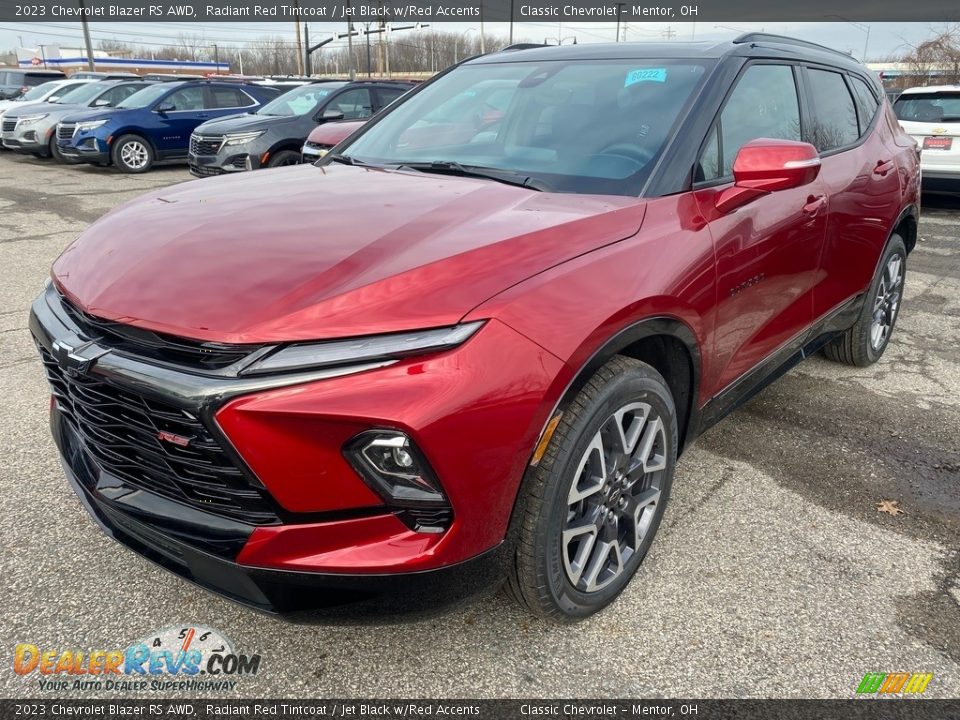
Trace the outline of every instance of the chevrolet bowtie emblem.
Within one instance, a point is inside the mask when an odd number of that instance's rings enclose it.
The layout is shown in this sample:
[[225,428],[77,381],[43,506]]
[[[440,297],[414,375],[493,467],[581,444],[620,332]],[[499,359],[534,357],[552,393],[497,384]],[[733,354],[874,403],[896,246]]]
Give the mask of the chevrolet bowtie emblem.
[[937,127],[932,130],[933,135],[934,134],[944,134],[947,132],[947,128],[943,127]]
[[109,351],[96,343],[96,341],[85,340],[74,334],[58,339],[52,343],[52,353],[58,364],[65,372],[73,376],[79,376],[87,374],[95,362]]

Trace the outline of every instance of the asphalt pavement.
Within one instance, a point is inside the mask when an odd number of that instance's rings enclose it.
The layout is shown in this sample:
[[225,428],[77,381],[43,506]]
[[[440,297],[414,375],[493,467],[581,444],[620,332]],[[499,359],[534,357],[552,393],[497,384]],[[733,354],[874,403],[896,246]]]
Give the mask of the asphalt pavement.
[[[49,395],[27,328],[28,306],[43,285],[52,261],[75,236],[107,210],[147,190],[190,179],[181,166],[132,177],[96,167],[68,167],[0,152],[0,511],[4,537],[0,547],[0,650],[0,695],[7,697],[127,697],[109,692],[42,692],[34,675],[21,677],[12,672],[15,643],[86,650],[122,647],[163,627],[197,624],[218,628],[243,653],[262,654],[259,674],[241,679],[233,692],[210,693],[210,697],[851,697],[866,672],[931,672],[927,697],[960,697],[960,200],[926,196],[918,246],[909,259],[904,302],[892,342],[881,362],[863,370],[812,357],[698,440],[680,462],[664,524],[643,567],[617,603],[586,623],[561,627],[534,620],[500,593],[428,618],[293,624],[236,606],[166,573],[105,537],[90,520],[64,480],[47,426]],[[882,500],[895,500],[904,513],[894,516],[876,510]]]

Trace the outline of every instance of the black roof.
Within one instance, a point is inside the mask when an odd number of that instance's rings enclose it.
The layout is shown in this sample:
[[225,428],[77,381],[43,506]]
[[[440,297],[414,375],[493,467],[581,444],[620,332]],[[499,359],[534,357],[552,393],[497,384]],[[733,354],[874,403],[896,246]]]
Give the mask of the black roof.
[[532,61],[562,60],[654,58],[673,59],[689,58],[718,59],[729,56],[750,57],[768,57],[814,61],[851,69],[864,70],[863,66],[846,54],[821,45],[793,38],[765,33],[747,33],[731,41],[715,42],[711,41],[685,42],[585,43],[576,45],[512,47],[499,52],[491,53],[466,61],[471,64]]

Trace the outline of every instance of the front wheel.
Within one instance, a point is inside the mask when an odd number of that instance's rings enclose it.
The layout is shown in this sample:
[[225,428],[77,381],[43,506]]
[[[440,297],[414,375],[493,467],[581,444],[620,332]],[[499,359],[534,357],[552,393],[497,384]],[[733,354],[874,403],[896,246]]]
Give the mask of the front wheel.
[[873,364],[881,357],[888,344],[899,314],[905,278],[907,252],[902,238],[894,233],[888,242],[871,285],[866,294],[861,312],[855,324],[824,347],[823,352],[826,357],[837,362],[862,367]]
[[288,150],[282,150],[273,155],[268,162],[267,167],[272,168],[301,164],[301,153]]
[[677,454],[677,420],[673,397],[663,377],[650,365],[618,355],[597,371],[564,413],[538,466],[530,470],[520,508],[522,515],[515,561],[508,584],[512,595],[539,616],[562,621],[574,621],[588,617],[613,601],[624,590],[645,557],[659,526],[669,495]]
[[146,172],[152,167],[154,160],[154,152],[149,142],[137,135],[124,135],[113,144],[112,153],[112,160],[115,166],[124,172],[133,174]]

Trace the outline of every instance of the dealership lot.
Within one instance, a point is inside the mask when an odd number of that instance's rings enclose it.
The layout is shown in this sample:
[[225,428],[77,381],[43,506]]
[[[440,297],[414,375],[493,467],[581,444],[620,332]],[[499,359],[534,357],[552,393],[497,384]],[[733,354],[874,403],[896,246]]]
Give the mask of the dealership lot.
[[[0,693],[10,697],[42,696],[34,676],[22,679],[10,670],[14,644],[28,642],[45,648],[114,649],[173,625],[201,624],[217,628],[242,652],[262,654],[260,674],[242,679],[230,697],[389,696],[454,697],[851,696],[865,672],[933,672],[926,696],[960,696],[960,205],[958,200],[927,197],[918,246],[910,260],[904,304],[893,343],[880,363],[865,369],[839,366],[818,358],[806,362],[700,439],[681,462],[664,525],[647,562],[619,601],[595,618],[574,627],[540,624],[499,594],[427,619],[344,619],[297,626],[240,608],[169,575],[101,535],[68,488],[46,427],[47,389],[26,326],[29,303],[42,286],[52,260],[82,229],[112,207],[143,192],[190,179],[182,167],[162,168],[137,177],[91,167],[68,168],[4,152],[0,157],[0,397],[0,504],[7,530],[0,557],[5,593],[0,644],[9,655],[0,676]],[[877,512],[877,502],[895,499],[906,513],[895,517]]]

